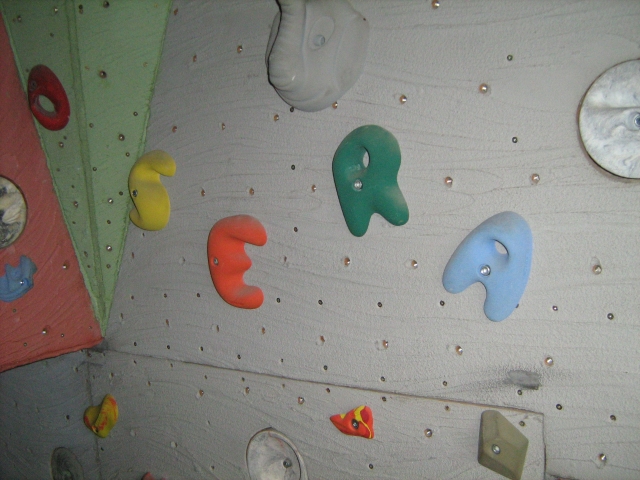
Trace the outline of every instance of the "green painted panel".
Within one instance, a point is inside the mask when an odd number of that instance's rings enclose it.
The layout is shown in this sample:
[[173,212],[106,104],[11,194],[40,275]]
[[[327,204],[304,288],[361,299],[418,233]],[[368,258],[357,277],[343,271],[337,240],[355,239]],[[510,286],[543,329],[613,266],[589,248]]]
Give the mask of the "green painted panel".
[[30,68],[38,64],[45,64],[54,71],[64,86],[71,104],[71,116],[68,126],[57,132],[48,131],[36,122],[57,193],[92,300],[95,312],[104,333],[115,288],[129,220],[128,213],[132,206],[127,187],[129,170],[143,152],[150,102],[161,52],[171,0],[103,1],[0,0],[0,4],[24,86]]

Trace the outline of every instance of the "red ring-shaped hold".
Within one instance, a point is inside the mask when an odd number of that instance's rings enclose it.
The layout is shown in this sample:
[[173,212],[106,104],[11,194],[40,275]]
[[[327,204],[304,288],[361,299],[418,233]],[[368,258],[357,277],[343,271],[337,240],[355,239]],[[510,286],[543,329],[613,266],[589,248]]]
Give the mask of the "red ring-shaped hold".
[[[70,104],[64,88],[61,82],[51,69],[44,65],[37,65],[31,69],[28,79],[28,97],[31,111],[40,124],[45,128],[49,130],[56,131],[63,129],[68,123],[70,114]],[[52,112],[47,110],[40,104],[39,96],[43,96],[51,101],[56,111]]]

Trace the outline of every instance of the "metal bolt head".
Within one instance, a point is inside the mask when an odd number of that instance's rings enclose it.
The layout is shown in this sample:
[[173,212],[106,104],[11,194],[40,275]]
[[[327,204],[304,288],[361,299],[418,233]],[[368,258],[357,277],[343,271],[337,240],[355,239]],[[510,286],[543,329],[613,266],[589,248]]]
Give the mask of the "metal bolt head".
[[388,342],[387,340],[383,340],[382,343],[383,348],[386,349],[388,348]]
[[453,183],[453,179],[450,177],[446,177],[444,181],[446,186],[449,187],[451,187]]
[[279,115],[277,114],[275,114],[273,118],[274,121],[278,121],[279,119]]
[[345,257],[343,260],[343,262],[345,266],[349,266],[351,262],[350,258],[349,257]]
[[358,191],[362,189],[363,185],[362,181],[359,179],[358,179],[354,181],[353,185],[354,189],[358,190]]
[[478,89],[480,93],[485,94],[489,93],[490,89],[488,85],[489,84],[483,83],[478,88]]
[[110,204],[114,204],[112,203],[114,202],[112,198],[108,198],[107,202]]
[[554,365],[554,361],[552,357],[546,357],[544,361],[545,365],[550,367]]
[[425,429],[424,433],[427,438],[431,438],[433,434],[433,433],[432,429],[426,428],[428,429]]
[[609,320],[613,320],[614,319],[614,315],[613,313],[609,313],[608,312],[607,317]]
[[106,245],[106,247],[105,247],[107,251],[110,251],[108,252],[112,251],[112,246],[110,245]]
[[501,449],[500,449],[499,445],[495,444],[493,444],[491,448],[493,453],[497,455],[499,455],[501,453]]
[[124,141],[125,140],[125,136],[123,134],[119,134],[118,137],[118,138],[120,141]]
[[138,193],[138,191],[137,190],[133,190],[131,194],[132,194],[133,197],[137,197]]
[[513,55],[509,54],[508,56],[507,54],[507,59],[508,61],[512,61],[513,59]]
[[218,259],[214,257],[214,261],[213,259],[214,265],[218,265],[219,263]]
[[339,108],[338,107],[338,102],[336,101],[332,104],[332,108],[335,109]]
[[105,77],[106,79],[107,75],[106,71],[102,70],[100,71],[99,72],[99,77],[104,79]]
[[413,269],[417,269],[418,267],[418,262],[416,260],[412,260],[411,265],[411,266]]
[[480,274],[484,276],[489,276],[491,272],[491,269],[489,265],[483,265],[480,270]]
[[243,46],[242,45],[238,45],[237,48],[237,52],[238,54],[242,53],[243,49]]
[[305,399],[303,397],[298,397],[298,404],[302,405],[303,403],[304,405]]
[[514,137],[511,138],[513,144],[514,142],[514,144],[518,142],[518,138],[514,136]]
[[286,469],[291,468],[292,464],[291,460],[287,458],[283,461],[283,465]]
[[606,454],[602,453],[598,455],[598,460],[603,463],[605,463],[607,460]]
[[407,102],[407,98],[406,95],[401,95],[399,100],[401,104],[405,104]]
[[540,177],[539,175],[534,173],[534,174],[531,175],[531,183],[535,185],[539,183],[540,179]]
[[592,267],[592,270],[594,274],[598,275],[602,273],[602,269],[601,265],[597,264]]
[[463,350],[461,346],[457,345],[459,346],[456,346],[455,350],[458,355],[462,355],[463,354]]
[[63,148],[64,146],[64,144],[61,140],[58,144],[60,148]]
[[438,0],[432,0],[432,8],[435,9],[439,8],[440,5],[440,1]]
[[354,418],[351,422],[352,427],[357,430],[359,426],[359,422],[355,419]]

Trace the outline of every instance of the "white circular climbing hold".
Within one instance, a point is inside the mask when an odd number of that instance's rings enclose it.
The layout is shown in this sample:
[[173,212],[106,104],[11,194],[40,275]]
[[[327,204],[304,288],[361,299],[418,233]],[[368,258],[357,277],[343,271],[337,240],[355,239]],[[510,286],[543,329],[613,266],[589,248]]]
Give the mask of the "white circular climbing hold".
[[640,60],[631,60],[614,66],[597,78],[587,92],[583,100],[579,115],[579,125],[581,137],[586,150],[595,162],[610,173],[627,178],[640,178],[640,94]]

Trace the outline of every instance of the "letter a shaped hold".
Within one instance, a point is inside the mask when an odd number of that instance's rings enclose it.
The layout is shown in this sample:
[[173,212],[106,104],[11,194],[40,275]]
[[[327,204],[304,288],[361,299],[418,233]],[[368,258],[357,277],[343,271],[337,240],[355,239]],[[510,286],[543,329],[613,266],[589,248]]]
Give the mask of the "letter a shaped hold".
[[210,272],[214,286],[219,295],[229,304],[238,308],[253,309],[260,307],[263,303],[264,297],[262,290],[255,286],[245,285],[243,278],[244,274],[252,265],[251,260],[245,251],[245,243],[260,246],[266,245],[267,239],[267,234],[262,224],[254,217],[247,215],[237,215],[221,219],[211,229],[208,240],[208,256]]
[[[333,176],[341,208],[348,228],[354,236],[361,237],[366,233],[372,214],[378,213],[392,224],[397,226],[405,224],[409,218],[408,206],[397,183],[397,176],[400,166],[401,157],[399,144],[393,135],[381,127],[374,125],[367,125],[355,129],[345,137],[336,151],[333,161]],[[364,159],[365,154],[369,154],[369,160],[366,166]]]
[[[443,276],[443,286],[449,293],[460,293],[476,282],[480,282],[486,287],[486,299],[484,305],[484,313],[491,321],[501,321],[508,317],[517,306],[527,285],[531,267],[533,243],[531,231],[526,221],[519,215],[513,212],[503,212],[489,218],[469,233],[456,249],[445,268]],[[499,251],[503,246],[506,253]]]

